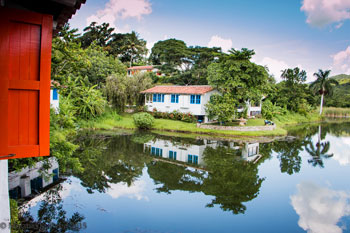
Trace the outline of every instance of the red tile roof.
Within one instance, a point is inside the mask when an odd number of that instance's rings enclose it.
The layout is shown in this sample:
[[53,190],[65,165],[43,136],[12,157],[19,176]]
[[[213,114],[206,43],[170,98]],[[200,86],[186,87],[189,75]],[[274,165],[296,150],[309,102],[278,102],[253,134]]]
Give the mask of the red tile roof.
[[155,68],[152,66],[134,66],[129,68],[127,69],[129,70],[147,70]]
[[214,90],[211,86],[207,85],[196,86],[192,85],[194,86],[156,86],[154,87],[141,92],[142,93],[154,93],[173,94],[204,94],[213,90]]

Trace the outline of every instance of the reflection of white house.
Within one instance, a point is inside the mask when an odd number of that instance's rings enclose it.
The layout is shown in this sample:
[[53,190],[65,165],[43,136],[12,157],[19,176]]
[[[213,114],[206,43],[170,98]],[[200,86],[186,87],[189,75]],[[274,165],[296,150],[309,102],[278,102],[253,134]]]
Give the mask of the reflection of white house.
[[245,143],[244,147],[242,149],[242,158],[247,161],[250,162],[255,162],[261,158],[262,157],[259,153],[259,143]]
[[[168,140],[158,139],[147,142],[144,145],[144,151],[154,156],[182,162],[193,165],[198,165],[202,167],[205,165],[203,161],[203,154],[206,147],[210,147],[215,148],[220,145],[221,146],[227,146],[231,148],[237,150],[242,148],[239,146],[235,146],[235,142],[229,142],[224,144],[219,141],[203,140],[203,145],[197,145],[189,144],[185,145],[179,144],[174,143]],[[242,149],[242,153],[241,158],[249,162],[256,162],[262,157],[259,153],[259,143],[245,143]]]
[[218,92],[210,86],[206,85],[199,86],[155,86],[140,93],[145,93],[145,104],[151,112],[154,109],[161,112],[169,112],[178,111],[184,113],[190,113],[197,116],[198,120],[205,122],[208,122],[208,118],[205,109],[205,105],[209,102],[211,95]]
[[160,75],[160,74],[157,69],[152,66],[134,66],[127,69],[127,75],[130,76],[134,75],[138,73],[154,72],[155,73],[158,75]]
[[175,144],[168,140],[156,139],[155,141],[151,141],[144,144],[144,148],[145,152],[157,157],[170,159],[172,160],[179,161],[190,164],[202,166],[203,165],[203,153],[207,145],[208,146],[212,146],[211,144],[197,145],[179,145]]
[[28,167],[23,169],[19,172],[14,171],[14,172],[9,173],[8,177],[9,183],[9,190],[11,198],[21,198],[29,196],[32,194],[38,194],[42,189],[51,184],[58,181],[59,175],[59,166],[57,161],[53,158],[49,158],[48,161],[52,166],[47,170],[47,174],[51,174],[47,177],[43,177],[45,176],[39,171],[43,168],[44,162],[42,161],[36,163],[34,167]]
[[59,96],[58,92],[57,87],[59,84],[57,82],[53,81],[51,81],[50,99],[50,103],[52,108],[54,108],[57,113],[59,109]]

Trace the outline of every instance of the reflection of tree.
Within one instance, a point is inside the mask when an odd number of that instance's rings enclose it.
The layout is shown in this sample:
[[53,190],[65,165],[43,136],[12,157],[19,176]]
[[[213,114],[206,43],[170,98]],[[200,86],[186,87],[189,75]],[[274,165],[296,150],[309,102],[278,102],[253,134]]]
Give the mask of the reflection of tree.
[[148,172],[150,176],[154,181],[158,185],[162,185],[156,188],[157,192],[164,192],[170,194],[172,190],[181,190],[193,192],[197,192],[201,191],[201,187],[203,182],[204,176],[205,173],[200,171],[194,171],[189,169],[184,166],[181,166],[174,164],[163,162],[153,162],[148,165]]
[[59,193],[62,189],[62,185],[58,185],[53,188],[47,191],[44,196],[44,199],[41,203],[38,211],[38,215],[37,220],[32,216],[28,210],[19,216],[20,224],[19,226],[11,226],[25,233],[34,232],[50,232],[54,233],[72,231],[79,231],[82,227],[86,227],[81,222],[86,218],[76,211],[70,218],[66,218],[66,211],[63,209],[62,200]]
[[329,150],[330,146],[330,142],[328,142],[330,141],[324,142],[318,143],[316,145],[316,149],[314,146],[311,142],[305,147],[306,151],[313,157],[307,161],[314,166],[314,167],[319,166],[323,168],[324,167],[323,160],[325,158],[329,158],[333,156],[333,154],[327,154]]
[[130,136],[115,136],[111,138],[98,138],[96,135],[85,138],[80,143],[80,149],[75,155],[81,162],[83,168],[83,172],[75,174],[81,181],[83,186],[87,187],[87,191],[91,193],[95,190],[101,192],[105,192],[106,188],[110,188],[109,183],[115,183],[124,182],[130,185],[136,178],[141,176],[144,165],[148,158],[143,155],[143,144],[138,144],[132,141]]
[[304,142],[305,141],[297,139],[291,142],[283,141],[273,143],[273,150],[278,153],[277,157],[280,161],[280,168],[282,173],[286,173],[290,175],[294,174],[299,172],[301,167],[301,158],[298,154],[303,150]]
[[259,178],[257,164],[249,163],[243,160],[239,159],[241,152],[240,150],[235,150],[225,147],[219,147],[215,149],[207,147],[204,152],[204,160],[207,166],[207,168],[210,172],[208,178],[204,180],[203,187],[203,192],[208,195],[212,195],[216,197],[206,206],[212,207],[216,204],[226,211],[231,211],[235,214],[244,213],[246,209],[244,203],[256,198],[259,192],[263,179]]
[[241,159],[241,151],[221,146],[215,149],[208,146],[204,152],[204,161],[208,172],[200,171],[196,171],[178,165],[161,162],[151,163],[147,165],[149,174],[156,184],[162,184],[156,191],[168,193],[173,190],[183,190],[191,192],[203,192],[204,194],[214,196],[214,199],[206,207],[212,207],[217,204],[225,211],[231,211],[235,214],[245,213],[246,207],[242,204],[257,197],[260,188],[263,180],[256,174],[258,173],[257,164],[249,163]]

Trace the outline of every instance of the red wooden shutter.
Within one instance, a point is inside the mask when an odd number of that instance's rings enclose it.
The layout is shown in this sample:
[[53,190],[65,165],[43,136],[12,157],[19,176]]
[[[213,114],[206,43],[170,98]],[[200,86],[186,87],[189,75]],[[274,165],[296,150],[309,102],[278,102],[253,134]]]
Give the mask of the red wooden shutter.
[[0,159],[46,156],[49,155],[50,104],[50,80],[51,58],[52,26],[52,16],[14,9],[0,8],[0,130]]

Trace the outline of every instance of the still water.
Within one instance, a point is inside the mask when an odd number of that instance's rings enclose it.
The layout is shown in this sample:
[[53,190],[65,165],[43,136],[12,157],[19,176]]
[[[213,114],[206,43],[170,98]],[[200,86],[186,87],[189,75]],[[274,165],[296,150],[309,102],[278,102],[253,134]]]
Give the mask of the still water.
[[327,233],[350,232],[350,123],[341,124],[309,125],[300,126],[292,131],[291,135],[296,137],[270,142],[261,142],[257,140],[243,141],[237,140],[233,141],[202,138],[193,139],[144,133],[131,134],[119,133],[83,134],[80,141],[82,148],[76,155],[82,161],[84,172],[69,175],[66,180],[30,202],[27,214],[40,221],[53,223],[59,221],[56,227],[78,223],[80,232],[270,232],[300,232]]

